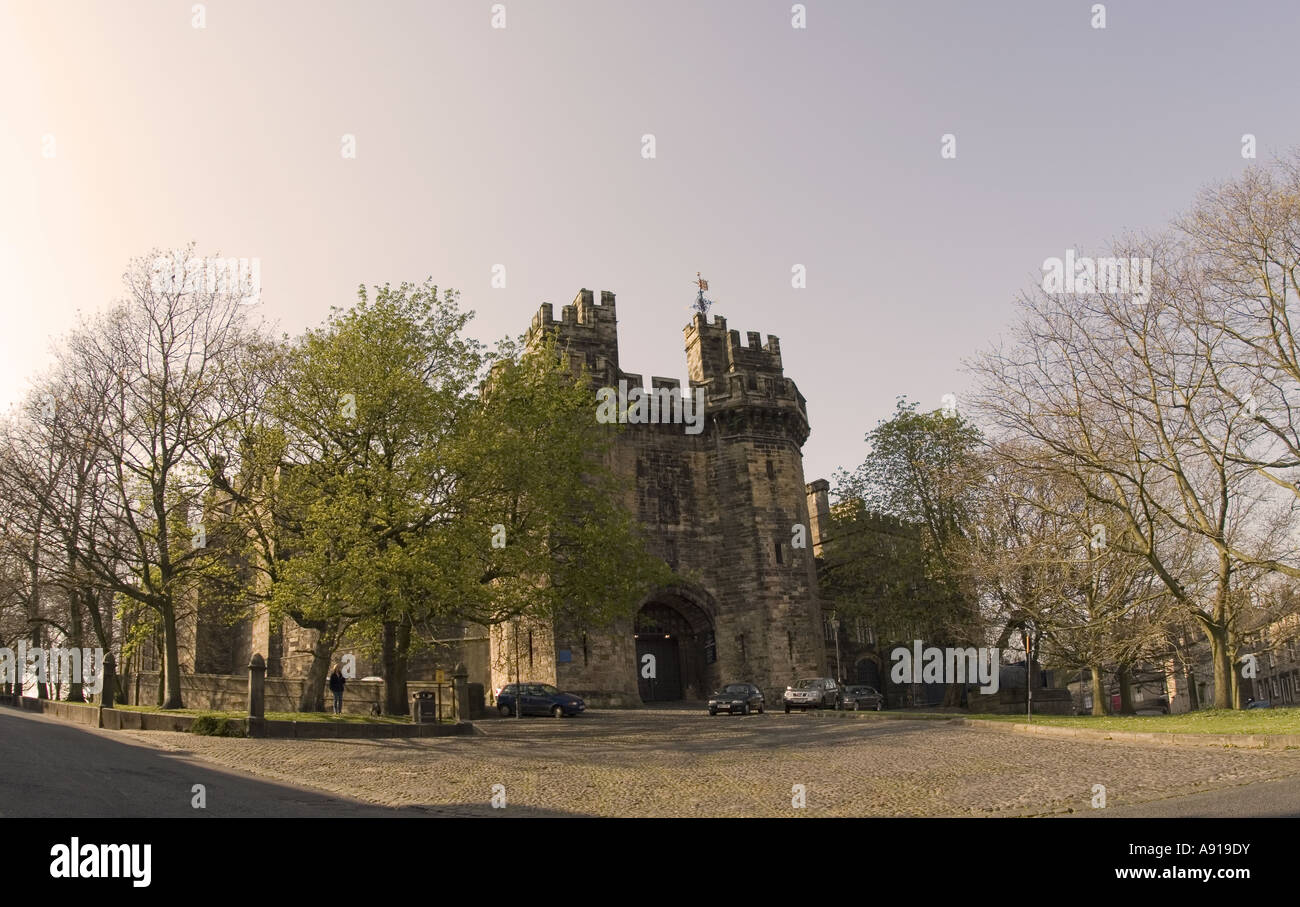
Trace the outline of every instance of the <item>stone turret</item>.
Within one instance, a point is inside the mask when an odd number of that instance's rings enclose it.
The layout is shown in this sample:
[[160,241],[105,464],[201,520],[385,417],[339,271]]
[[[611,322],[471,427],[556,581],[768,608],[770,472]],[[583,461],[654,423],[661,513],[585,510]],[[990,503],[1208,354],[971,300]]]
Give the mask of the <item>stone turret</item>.
[[568,351],[570,362],[576,369],[584,364],[598,384],[614,383],[619,373],[619,361],[615,293],[602,291],[599,305],[595,302],[593,290],[580,289],[572,304],[562,306],[560,322],[554,320],[552,303],[542,303],[533,319],[526,339],[531,344],[545,331],[555,336],[559,346]]
[[[727,330],[726,318],[696,314],[684,330],[689,385],[679,397],[703,394],[704,422],[688,433],[680,423],[627,423],[610,452],[608,462],[627,487],[625,504],[643,526],[650,551],[664,559],[682,579],[672,587],[653,591],[632,618],[607,628],[555,626],[553,640],[531,628],[519,627],[519,640],[531,640],[526,658],[512,651],[513,630],[493,642],[494,684],[509,682],[509,665],[524,662],[533,679],[553,682],[597,702],[612,704],[705,697],[721,682],[745,680],[756,683],[777,703],[786,684],[800,676],[826,675],[827,665],[812,546],[814,538],[800,450],[810,433],[806,404],[794,382],[784,376],[778,337]],[[556,321],[551,304],[542,304],[527,334],[531,343],[549,331],[575,368],[586,366],[595,387],[643,387],[642,375],[620,369],[614,294],[602,291],[598,305],[591,291],[583,289]],[[649,383],[655,390],[681,387],[675,379],[654,376]],[[639,669],[651,655],[661,672],[647,679]]]

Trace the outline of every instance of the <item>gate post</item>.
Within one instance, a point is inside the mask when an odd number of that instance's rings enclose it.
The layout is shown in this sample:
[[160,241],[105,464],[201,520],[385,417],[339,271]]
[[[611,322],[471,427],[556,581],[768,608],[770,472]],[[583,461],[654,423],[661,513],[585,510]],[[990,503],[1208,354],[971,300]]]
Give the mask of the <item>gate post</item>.
[[260,719],[264,718],[265,692],[265,677],[266,665],[262,655],[254,653],[248,666],[249,674],[248,692],[247,701],[248,714],[250,718]]
[[457,721],[466,721],[472,717],[468,679],[468,671],[465,663],[461,662],[456,664],[453,670],[454,698],[454,714]]
[[99,706],[103,708],[115,708],[116,673],[114,656],[111,651],[104,656],[101,668],[102,681]]

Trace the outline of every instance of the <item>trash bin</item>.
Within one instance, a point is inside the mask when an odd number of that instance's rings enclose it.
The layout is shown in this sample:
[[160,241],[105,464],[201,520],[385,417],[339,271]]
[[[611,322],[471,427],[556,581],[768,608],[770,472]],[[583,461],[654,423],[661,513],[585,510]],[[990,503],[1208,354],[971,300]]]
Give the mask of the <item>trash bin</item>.
[[427,723],[436,723],[439,719],[437,699],[433,691],[424,690],[414,693],[412,697],[412,712],[413,722],[418,724]]

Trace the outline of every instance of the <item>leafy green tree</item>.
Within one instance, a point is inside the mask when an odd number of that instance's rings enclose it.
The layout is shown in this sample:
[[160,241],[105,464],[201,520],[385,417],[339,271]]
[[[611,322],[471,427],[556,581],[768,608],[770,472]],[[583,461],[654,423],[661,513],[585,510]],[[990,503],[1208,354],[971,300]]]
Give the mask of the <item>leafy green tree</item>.
[[[825,548],[822,574],[825,590],[845,614],[861,613],[882,631],[882,640],[889,634],[910,634],[942,644],[949,642],[979,642],[982,633],[974,589],[963,571],[961,557],[970,529],[974,496],[981,479],[981,432],[956,411],[918,412],[918,405],[900,397],[894,415],[868,432],[869,456],[854,472],[838,471],[828,533],[832,540]],[[961,694],[959,690],[949,690],[950,701]]]
[[248,532],[269,560],[269,600],[273,619],[286,614],[320,632],[301,707],[318,701],[333,650],[347,634],[382,651],[386,713],[406,713],[406,665],[420,628],[459,621],[492,624],[518,617],[546,618],[567,612],[595,619],[632,606],[648,582],[659,575],[628,515],[620,509],[602,455],[613,434],[595,421],[594,397],[584,375],[569,372],[554,347],[506,342],[490,355],[463,334],[471,314],[459,310],[456,293],[428,284],[361,290],[355,307],[333,311],[325,326],[307,333],[289,352],[282,380],[269,398],[268,419],[248,460],[261,465],[261,504],[248,495],[243,512],[256,516]]

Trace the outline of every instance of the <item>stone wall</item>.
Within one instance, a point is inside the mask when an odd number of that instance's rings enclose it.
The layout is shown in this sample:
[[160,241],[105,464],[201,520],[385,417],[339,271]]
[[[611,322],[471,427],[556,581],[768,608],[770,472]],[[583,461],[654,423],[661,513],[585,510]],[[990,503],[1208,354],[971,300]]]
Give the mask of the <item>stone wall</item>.
[[[968,709],[973,714],[1025,714],[1027,706],[1025,688],[1015,689],[1000,689],[996,693],[984,694],[974,691],[968,693]],[[1071,715],[1073,711],[1072,699],[1068,690],[1046,688],[1033,690],[1033,710],[1034,714],[1055,715]]]
[[[247,706],[248,675],[183,674],[181,678],[182,696],[186,708],[220,711],[244,711]],[[353,680],[346,684],[343,701],[343,712],[351,714],[371,714],[376,706],[383,706],[383,682]],[[265,682],[265,711],[270,712],[295,712],[305,682],[300,679],[266,677]],[[143,672],[121,678],[129,705],[155,705],[159,674],[155,672]],[[452,684],[426,681],[408,681],[408,695],[424,690],[442,690],[442,700],[439,715],[446,718],[453,718]],[[470,702],[474,714],[466,718],[478,717],[484,710],[482,687],[472,685],[470,689],[479,689],[478,702]],[[332,709],[332,696],[326,689],[320,711]]]
[[[677,388],[687,396],[702,388],[706,399],[702,432],[688,435],[683,424],[627,424],[612,447],[608,466],[625,482],[625,504],[647,531],[650,553],[663,559],[680,577],[679,585],[654,591],[639,607],[679,613],[674,632],[656,634],[676,649],[682,699],[703,699],[721,682],[756,682],[774,701],[795,677],[828,673],[801,449],[809,431],[805,402],[794,383],[783,375],[779,338],[728,330],[725,318],[696,314],[684,330],[688,380],[685,390],[675,378],[651,377],[649,390]],[[556,627],[551,666],[535,650],[529,680],[553,683],[596,704],[637,705],[646,692],[638,673],[637,614],[603,627]],[[645,387],[642,375],[620,370],[613,294],[602,292],[600,304],[584,289],[556,322],[551,305],[544,303],[533,321],[530,338],[551,331],[574,362],[588,368],[595,387]],[[494,688],[514,677],[513,630],[506,627],[493,636]],[[804,548],[792,548],[796,525],[803,527]]]

